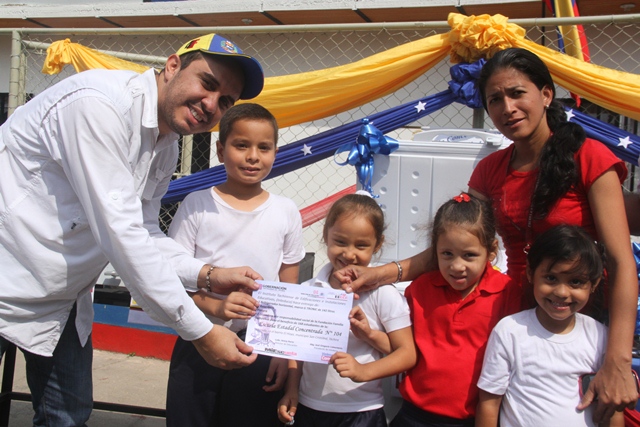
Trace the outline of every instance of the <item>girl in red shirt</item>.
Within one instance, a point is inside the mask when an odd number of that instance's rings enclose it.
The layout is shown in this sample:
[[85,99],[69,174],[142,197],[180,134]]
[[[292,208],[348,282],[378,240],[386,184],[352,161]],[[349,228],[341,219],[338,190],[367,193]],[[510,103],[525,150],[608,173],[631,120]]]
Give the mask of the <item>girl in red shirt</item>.
[[498,247],[493,213],[490,204],[463,192],[441,206],[435,216],[431,237],[433,244],[432,259],[439,269],[421,275],[406,289],[405,294],[411,310],[411,318],[414,325],[414,338],[418,352],[418,361],[401,383],[400,390],[404,400],[402,408],[392,422],[391,427],[406,427],[473,426],[478,396],[477,382],[481,370],[484,353],[490,332],[500,319],[519,310],[521,303],[521,290],[510,278],[494,269],[490,263],[496,258]]

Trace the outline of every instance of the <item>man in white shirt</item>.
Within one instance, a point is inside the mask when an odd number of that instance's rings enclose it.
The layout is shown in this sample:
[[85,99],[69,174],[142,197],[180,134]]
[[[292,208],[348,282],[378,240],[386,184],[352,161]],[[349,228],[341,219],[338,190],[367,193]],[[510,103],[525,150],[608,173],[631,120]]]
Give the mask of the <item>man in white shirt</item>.
[[175,329],[183,339],[192,341],[209,364],[230,369],[248,365],[256,359],[249,347],[227,328],[212,325],[184,290],[208,288],[223,293],[240,285],[255,289],[259,275],[247,267],[220,270],[195,259],[160,231],[158,220],[160,204],[178,160],[178,136],[209,131],[238,99],[250,99],[261,93],[264,77],[258,61],[242,53],[232,42],[211,33],[190,41],[168,58],[163,71],[149,70],[142,74],[126,71],[91,70],[71,76],[40,94],[18,109],[0,129],[0,355],[12,342],[22,350],[27,361],[27,375],[35,411],[34,426],[85,425],[92,408],[91,360],[92,350],[90,335],[93,313],[90,291],[103,268],[111,261],[136,301],[154,318]]

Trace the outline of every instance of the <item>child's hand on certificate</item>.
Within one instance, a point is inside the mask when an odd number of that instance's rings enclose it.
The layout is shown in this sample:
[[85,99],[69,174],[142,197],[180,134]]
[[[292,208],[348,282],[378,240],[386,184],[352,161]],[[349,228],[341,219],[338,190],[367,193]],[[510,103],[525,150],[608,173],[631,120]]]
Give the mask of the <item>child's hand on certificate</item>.
[[227,321],[231,319],[248,319],[255,315],[258,305],[258,301],[251,296],[243,292],[236,291],[229,294],[227,298],[219,305],[215,316],[223,320]]
[[331,357],[330,362],[342,378],[349,378],[355,382],[365,382],[370,380],[366,375],[366,368],[361,364],[350,354],[342,352],[337,352]]
[[354,306],[349,315],[350,322],[351,326],[351,330],[357,339],[366,340],[371,337],[372,330],[368,321],[367,317],[363,311],[359,306]]

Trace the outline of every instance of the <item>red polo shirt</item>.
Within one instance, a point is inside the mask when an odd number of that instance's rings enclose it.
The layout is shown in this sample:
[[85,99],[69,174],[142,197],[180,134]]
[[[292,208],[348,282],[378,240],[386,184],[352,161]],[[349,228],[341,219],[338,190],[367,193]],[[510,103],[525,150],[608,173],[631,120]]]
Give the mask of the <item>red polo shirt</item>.
[[405,292],[411,311],[415,340],[418,351],[418,360],[416,366],[410,370],[400,386],[402,397],[414,405],[428,412],[458,419],[474,418],[478,399],[477,385],[490,332],[500,319],[520,310],[522,297],[521,287],[505,275],[495,270],[489,264],[478,286],[462,301],[460,291],[454,290],[437,270],[425,273],[412,282]]

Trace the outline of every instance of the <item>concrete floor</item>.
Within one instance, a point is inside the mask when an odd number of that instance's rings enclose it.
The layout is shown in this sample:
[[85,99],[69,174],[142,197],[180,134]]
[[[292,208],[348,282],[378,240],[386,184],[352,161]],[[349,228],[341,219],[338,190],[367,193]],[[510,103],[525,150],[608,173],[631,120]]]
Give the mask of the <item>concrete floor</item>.
[[[94,400],[98,401],[164,409],[165,403],[169,362],[156,359],[138,357],[98,350],[94,350],[93,372],[94,392]],[[165,426],[165,418],[94,410],[87,424],[90,427],[158,427]],[[9,427],[23,427],[32,425],[33,412],[30,402],[13,401],[11,405]],[[14,391],[29,393],[26,381],[23,353],[17,351],[14,384]]]

